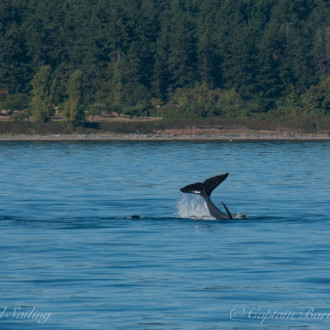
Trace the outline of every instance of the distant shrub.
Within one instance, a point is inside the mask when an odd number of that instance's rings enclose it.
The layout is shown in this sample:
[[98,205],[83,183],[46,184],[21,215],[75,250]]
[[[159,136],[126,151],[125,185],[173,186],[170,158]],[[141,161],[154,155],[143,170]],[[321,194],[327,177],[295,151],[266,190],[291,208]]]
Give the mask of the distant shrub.
[[16,121],[21,121],[29,118],[32,114],[30,109],[26,109],[25,111],[16,111],[11,114],[10,119]]
[[31,99],[28,95],[19,93],[15,93],[17,94],[11,94],[7,95],[3,102],[2,101],[1,107],[7,110],[11,113],[15,110],[23,110],[29,107],[31,100]]
[[120,114],[121,113],[123,112],[124,108],[124,106],[123,105],[119,105],[109,104],[109,111]]
[[307,92],[300,97],[299,102],[306,112],[307,112],[311,115],[319,114],[324,115],[330,115],[330,75],[324,77],[319,84],[315,86],[311,86]]
[[100,103],[94,103],[89,105],[86,112],[87,116],[92,116],[92,120],[93,118],[93,116],[99,115],[104,112],[108,111],[108,106],[107,108],[106,104]]
[[206,83],[196,83],[193,88],[179,88],[175,91],[172,102],[163,107],[162,110],[164,119],[187,119],[208,118],[218,116],[230,118],[234,117],[236,118],[242,116],[241,112],[244,107],[244,102],[237,91],[233,88],[229,90],[215,89],[210,89]]

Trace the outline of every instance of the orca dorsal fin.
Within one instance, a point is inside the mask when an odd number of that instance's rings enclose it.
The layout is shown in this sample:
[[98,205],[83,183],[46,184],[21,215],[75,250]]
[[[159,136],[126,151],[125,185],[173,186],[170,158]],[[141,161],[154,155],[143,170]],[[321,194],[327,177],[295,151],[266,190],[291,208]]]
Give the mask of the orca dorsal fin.
[[219,175],[208,179],[204,181],[204,185],[206,194],[209,196],[211,195],[212,191],[228,177],[229,173],[227,173],[225,174]]

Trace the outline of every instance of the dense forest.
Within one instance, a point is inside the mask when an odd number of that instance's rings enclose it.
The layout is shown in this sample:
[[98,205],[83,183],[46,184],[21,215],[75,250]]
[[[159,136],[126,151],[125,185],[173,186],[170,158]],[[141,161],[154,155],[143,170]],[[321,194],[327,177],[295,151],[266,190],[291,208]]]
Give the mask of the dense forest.
[[32,114],[36,120],[49,121],[57,109],[71,121],[80,120],[87,114],[95,114],[102,111],[111,111],[136,115],[156,115],[174,119],[211,117],[242,118],[257,115],[292,119],[302,116],[310,118],[330,116],[330,14],[329,0],[108,0],[1,0],[0,12],[0,104],[2,109],[22,111],[14,113],[19,120]]

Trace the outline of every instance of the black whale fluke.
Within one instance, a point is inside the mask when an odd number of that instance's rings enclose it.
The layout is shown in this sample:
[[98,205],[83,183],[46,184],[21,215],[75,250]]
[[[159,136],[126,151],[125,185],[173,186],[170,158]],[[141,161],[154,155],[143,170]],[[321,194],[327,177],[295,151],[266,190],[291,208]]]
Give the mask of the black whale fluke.
[[219,185],[228,177],[229,173],[227,173],[225,174],[216,176],[206,180],[204,183],[205,188],[206,192],[207,195],[210,196],[213,190]]
[[200,182],[196,182],[198,183],[191,184],[184,187],[179,190],[184,193],[189,193],[202,195],[204,191],[204,184]]
[[228,177],[229,173],[219,175],[208,179],[203,182],[205,183],[199,182],[188,185],[180,189],[181,191],[182,192],[187,193],[198,194],[203,196],[205,194],[208,196],[210,196],[213,190],[220,184]]
[[208,209],[211,215],[217,219],[232,219],[232,216],[227,207],[223,204],[224,207],[228,215],[223,214],[218,208],[217,209],[210,199],[210,196],[213,190],[220,184],[228,177],[229,173],[224,173],[226,174],[219,175],[208,179],[204,181],[204,183],[200,182],[194,183],[186,186],[180,189],[181,192],[186,193],[198,194],[204,197],[207,204]]

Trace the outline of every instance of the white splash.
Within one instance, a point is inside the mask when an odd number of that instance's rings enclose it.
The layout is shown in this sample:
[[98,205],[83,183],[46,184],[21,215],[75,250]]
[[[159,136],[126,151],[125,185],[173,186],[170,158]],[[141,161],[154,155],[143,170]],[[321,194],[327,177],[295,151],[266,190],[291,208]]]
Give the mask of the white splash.
[[232,215],[233,219],[241,220],[245,220],[250,218],[246,215],[241,213],[233,213]]
[[[176,216],[180,218],[198,219],[207,220],[217,220],[210,215],[205,201],[202,197],[198,195],[182,194],[177,202],[176,207],[177,211]],[[232,215],[233,219],[237,220],[250,219],[247,215],[240,213],[233,213]]]
[[177,211],[176,216],[182,218],[198,219],[209,220],[216,220],[209,213],[207,206],[205,201],[201,196],[195,195],[182,194],[176,205]]

